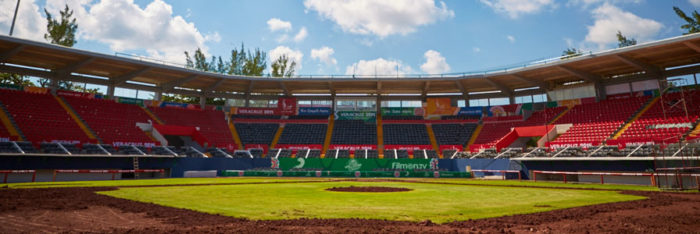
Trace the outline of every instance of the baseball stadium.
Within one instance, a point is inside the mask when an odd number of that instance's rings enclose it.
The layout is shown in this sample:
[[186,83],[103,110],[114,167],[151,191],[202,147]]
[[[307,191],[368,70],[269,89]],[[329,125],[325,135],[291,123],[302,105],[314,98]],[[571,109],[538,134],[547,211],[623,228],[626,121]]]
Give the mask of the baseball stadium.
[[[0,83],[0,233],[68,232],[115,233],[215,232],[220,233],[420,233],[694,233],[700,230],[700,94],[696,73],[700,72],[700,33],[691,33],[593,52],[583,52],[482,72],[448,73],[435,75],[375,74],[260,76],[220,73],[138,56],[111,54],[0,34],[0,73],[46,81],[46,86]],[[64,82],[104,86],[106,93],[62,88]],[[120,88],[152,93],[151,99],[119,96]],[[167,96],[190,97],[197,102],[177,102]]]

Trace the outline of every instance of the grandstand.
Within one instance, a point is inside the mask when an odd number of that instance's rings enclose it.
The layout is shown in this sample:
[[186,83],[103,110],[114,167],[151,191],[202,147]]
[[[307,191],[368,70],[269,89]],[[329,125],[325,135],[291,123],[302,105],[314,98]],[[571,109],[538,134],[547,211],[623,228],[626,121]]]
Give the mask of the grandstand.
[[[454,160],[461,159],[508,159],[531,163],[534,169],[537,163],[568,160],[638,160],[648,165],[656,156],[698,155],[700,148],[696,143],[699,135],[700,97],[697,84],[676,88],[665,79],[700,72],[700,35],[688,35],[609,51],[485,74],[432,77],[407,77],[403,79],[380,77],[365,78],[339,77],[273,79],[262,77],[244,77],[210,73],[0,36],[1,71],[53,79],[62,79],[108,86],[107,95],[91,94],[60,90],[53,86],[48,88],[3,86],[0,90],[0,142],[1,155],[72,155],[174,158],[182,157],[261,160],[299,158]],[[156,92],[154,100],[114,97],[116,87]],[[200,105],[165,102],[160,100],[163,92],[200,97]],[[230,99],[244,104],[231,106],[208,106],[203,102],[208,96]],[[538,103],[514,101],[519,98],[541,95],[548,101]],[[506,105],[480,106],[474,104],[507,98]],[[284,105],[271,104],[264,107],[252,107],[251,102],[260,100]],[[133,164],[118,167],[138,167],[135,159]],[[309,105],[318,101],[333,104]]]

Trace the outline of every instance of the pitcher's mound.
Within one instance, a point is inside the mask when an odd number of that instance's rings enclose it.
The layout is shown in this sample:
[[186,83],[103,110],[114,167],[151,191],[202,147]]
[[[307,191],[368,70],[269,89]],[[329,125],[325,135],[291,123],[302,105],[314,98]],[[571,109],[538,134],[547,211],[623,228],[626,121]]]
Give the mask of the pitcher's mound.
[[334,187],[326,189],[327,191],[346,192],[400,192],[411,191],[412,189],[405,188],[389,187],[366,186],[360,186],[358,187],[354,186],[351,186],[347,187]]

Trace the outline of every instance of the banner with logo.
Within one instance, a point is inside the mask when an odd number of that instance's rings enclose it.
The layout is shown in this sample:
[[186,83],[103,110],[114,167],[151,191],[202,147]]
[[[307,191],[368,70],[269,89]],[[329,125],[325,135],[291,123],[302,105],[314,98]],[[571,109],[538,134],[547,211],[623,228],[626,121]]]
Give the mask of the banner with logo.
[[331,111],[331,109],[327,107],[300,107],[298,110],[298,115],[303,116],[329,116]]
[[283,170],[298,169],[316,169],[326,171],[375,171],[375,169],[385,169],[406,171],[423,170],[439,170],[438,159],[354,159],[344,158],[340,159],[322,158],[278,158],[279,162],[279,169]]
[[233,114],[244,115],[279,115],[279,112],[274,108],[257,108],[241,107],[237,107],[239,108],[232,109],[233,113]]
[[139,99],[123,97],[117,97],[117,102],[119,103],[137,105],[142,106],[144,105],[143,100]]
[[452,106],[452,102],[450,98],[427,98],[424,106],[425,108],[425,116],[438,115],[438,116],[447,115],[453,115],[459,108]]
[[95,94],[91,93],[87,93],[71,91],[67,90],[57,90],[56,93],[56,95],[63,96],[80,97],[91,98],[95,98]]
[[297,114],[297,98],[281,97],[278,100],[277,107],[279,115],[286,115],[288,116]]
[[424,111],[423,108],[409,108],[393,107],[381,108],[381,109],[382,116],[423,116]]
[[482,116],[483,114],[483,107],[464,107],[460,108],[457,114],[458,115],[478,116]]
[[336,119],[339,120],[358,120],[371,121],[376,119],[376,112],[372,111],[337,111],[335,114]]
[[368,150],[372,150],[377,149],[377,145],[348,145],[338,144],[334,144],[329,146],[329,149],[337,149],[354,151],[357,150],[363,150],[367,149]]

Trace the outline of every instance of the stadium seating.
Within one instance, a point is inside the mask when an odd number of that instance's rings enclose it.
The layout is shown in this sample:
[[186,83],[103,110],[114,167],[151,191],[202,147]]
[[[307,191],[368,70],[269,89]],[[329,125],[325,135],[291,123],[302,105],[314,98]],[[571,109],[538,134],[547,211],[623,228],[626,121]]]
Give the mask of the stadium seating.
[[336,120],[334,124],[331,141],[331,144],[363,145],[377,145],[377,134],[376,123],[372,122],[367,122],[360,120]]
[[321,154],[321,150],[313,149],[304,149],[306,150],[301,150],[297,151],[296,156],[296,158],[320,158]]
[[544,125],[561,113],[567,107],[556,107],[554,108],[548,108],[540,111],[536,111],[526,120],[522,120],[522,118],[508,117],[490,118],[484,120],[483,126],[479,136],[475,139],[474,144],[484,145],[484,148],[490,148],[494,146],[497,141],[510,132],[512,128],[516,127]]
[[355,150],[354,152],[355,158],[378,158],[378,151],[376,150],[372,150],[367,149],[363,150]]
[[288,158],[292,156],[292,150],[288,149],[273,149],[267,152],[269,153],[266,154],[266,158],[276,158],[274,157],[281,158]]
[[432,126],[435,136],[438,145],[459,145],[464,146],[468,142],[477,126],[476,124],[433,124]]
[[325,135],[327,130],[327,124],[286,124],[280,137],[278,144],[323,144],[325,139]]
[[591,103],[576,105],[563,116],[556,121],[555,124],[562,124],[571,123],[573,124],[571,128],[551,142],[551,145],[560,146],[584,146],[599,145],[614,132],[637,111],[647,101],[649,97],[632,97],[630,98],[605,100],[595,103]]
[[326,154],[325,158],[348,158],[350,157],[350,153],[349,150],[337,149],[330,149]]
[[161,108],[157,107],[149,107],[150,110],[159,118],[167,124],[172,125],[199,127],[199,131],[207,140],[211,144],[208,146],[221,147],[227,147],[235,144],[227,123],[224,112],[216,110],[194,110],[179,108],[175,108],[165,107]]
[[67,102],[105,144],[109,144],[118,145],[132,143],[151,143],[155,144],[155,141],[151,139],[140,129],[136,125],[138,122],[145,123],[153,120],[141,108],[135,105],[117,103],[112,100],[100,99],[91,99],[79,97],[63,97]]
[[439,157],[436,151],[432,150],[414,150],[413,155],[414,153],[414,159],[422,159],[437,158]]
[[59,104],[51,94],[39,94],[20,91],[0,89],[0,102],[2,102],[21,130],[27,138],[26,140],[35,143],[55,141],[88,143],[90,141],[88,137],[80,128],[65,110]]
[[383,124],[384,144],[387,145],[431,145],[430,140],[428,135],[426,126],[423,124]]
[[272,143],[275,134],[279,127],[279,124],[263,124],[241,123],[235,123],[235,127],[244,146],[248,144],[261,144],[268,145]]
[[392,159],[397,158],[409,158],[409,155],[407,150],[397,149],[385,149],[384,152],[384,158]]

